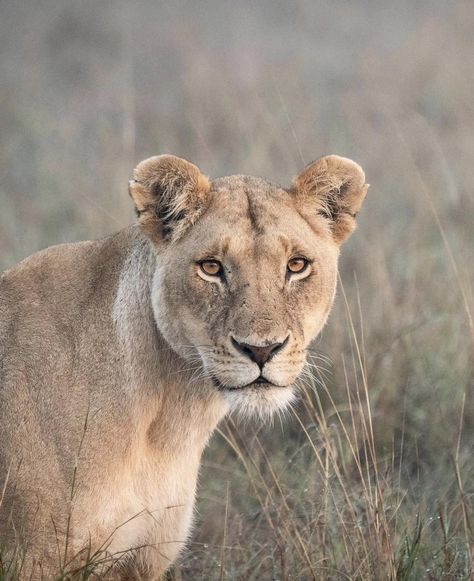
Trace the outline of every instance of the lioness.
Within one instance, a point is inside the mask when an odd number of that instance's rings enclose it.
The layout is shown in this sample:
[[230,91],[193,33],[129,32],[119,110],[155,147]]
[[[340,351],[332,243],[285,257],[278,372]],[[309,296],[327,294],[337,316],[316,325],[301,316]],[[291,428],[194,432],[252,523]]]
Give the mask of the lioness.
[[56,246],[37,253],[0,277],[0,529],[4,560],[16,550],[26,554],[23,576],[51,578],[61,568],[70,570],[97,551],[104,563],[108,554],[114,564],[102,573],[112,578],[158,579],[175,559],[189,535],[200,456],[217,423],[233,408],[264,416],[287,405],[294,398],[294,383],[304,368],[306,348],[326,322],[335,294],[339,246],[355,228],[355,219],[367,190],[364,173],[354,161],[336,156],[324,157],[306,167],[287,190],[254,176],[236,175],[209,181],[194,164],[168,154],[144,160],[136,167],[130,189],[139,223],[103,240]]

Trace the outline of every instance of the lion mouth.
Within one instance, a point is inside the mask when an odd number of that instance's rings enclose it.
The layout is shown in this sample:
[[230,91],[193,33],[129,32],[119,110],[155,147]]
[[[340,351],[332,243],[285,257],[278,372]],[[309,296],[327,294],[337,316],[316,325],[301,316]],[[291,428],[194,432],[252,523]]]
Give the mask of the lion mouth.
[[248,389],[253,387],[258,386],[259,389],[264,388],[285,388],[289,386],[283,385],[278,385],[271,382],[261,375],[257,379],[244,385],[238,386],[240,385],[234,386],[224,385],[221,381],[214,376],[212,376],[212,380],[214,384],[219,391],[239,391]]

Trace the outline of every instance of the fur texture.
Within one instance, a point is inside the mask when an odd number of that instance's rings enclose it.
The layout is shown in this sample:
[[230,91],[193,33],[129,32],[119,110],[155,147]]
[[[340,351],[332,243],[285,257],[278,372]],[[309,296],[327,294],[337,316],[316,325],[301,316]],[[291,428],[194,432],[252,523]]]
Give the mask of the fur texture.
[[[25,576],[49,578],[64,563],[80,563],[88,549],[105,551],[115,564],[107,574],[112,578],[157,579],[175,559],[189,534],[200,456],[214,428],[229,409],[265,416],[284,408],[294,397],[294,382],[304,367],[306,347],[323,327],[334,299],[339,244],[354,228],[354,217],[365,195],[364,175],[357,163],[330,155],[304,169],[288,190],[251,176],[231,176],[210,181],[191,163],[168,155],[145,160],[137,167],[129,189],[139,216],[139,223],[105,240],[52,247],[29,258],[0,277],[0,539],[11,549],[19,547],[26,552]],[[281,345],[279,351],[261,366],[236,344],[256,346]],[[293,275],[286,266],[295,255],[307,258],[307,269]],[[202,271],[202,260],[219,261],[222,273],[214,278]]]

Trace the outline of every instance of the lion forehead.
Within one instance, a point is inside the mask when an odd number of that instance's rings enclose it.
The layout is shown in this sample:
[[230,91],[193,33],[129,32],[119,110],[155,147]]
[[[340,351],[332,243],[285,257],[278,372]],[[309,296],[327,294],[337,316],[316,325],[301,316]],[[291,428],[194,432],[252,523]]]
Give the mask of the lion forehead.
[[214,190],[225,189],[231,191],[246,189],[263,192],[269,192],[280,189],[279,186],[263,178],[259,177],[241,174],[234,175],[216,178],[211,182],[211,191]]
[[240,239],[248,240],[265,234],[267,238],[272,238],[297,223],[301,226],[302,218],[295,208],[294,201],[286,190],[264,179],[245,175],[235,175],[223,178],[219,178],[211,182],[211,190],[212,194],[208,208],[199,221],[203,227],[197,226],[190,235],[196,241],[204,240],[207,244],[210,238],[229,237],[236,241]]

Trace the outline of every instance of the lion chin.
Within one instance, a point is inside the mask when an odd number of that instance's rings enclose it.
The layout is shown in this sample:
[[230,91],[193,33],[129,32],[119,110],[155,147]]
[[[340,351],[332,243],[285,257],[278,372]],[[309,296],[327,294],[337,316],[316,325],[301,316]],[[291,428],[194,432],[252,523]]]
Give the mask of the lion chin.
[[253,384],[245,388],[235,389],[226,389],[223,393],[225,399],[229,406],[230,411],[245,419],[252,417],[256,417],[262,420],[272,420],[275,414],[285,413],[291,409],[291,405],[295,400],[295,387],[292,385],[284,387],[279,387],[268,384],[264,386],[257,384]]

